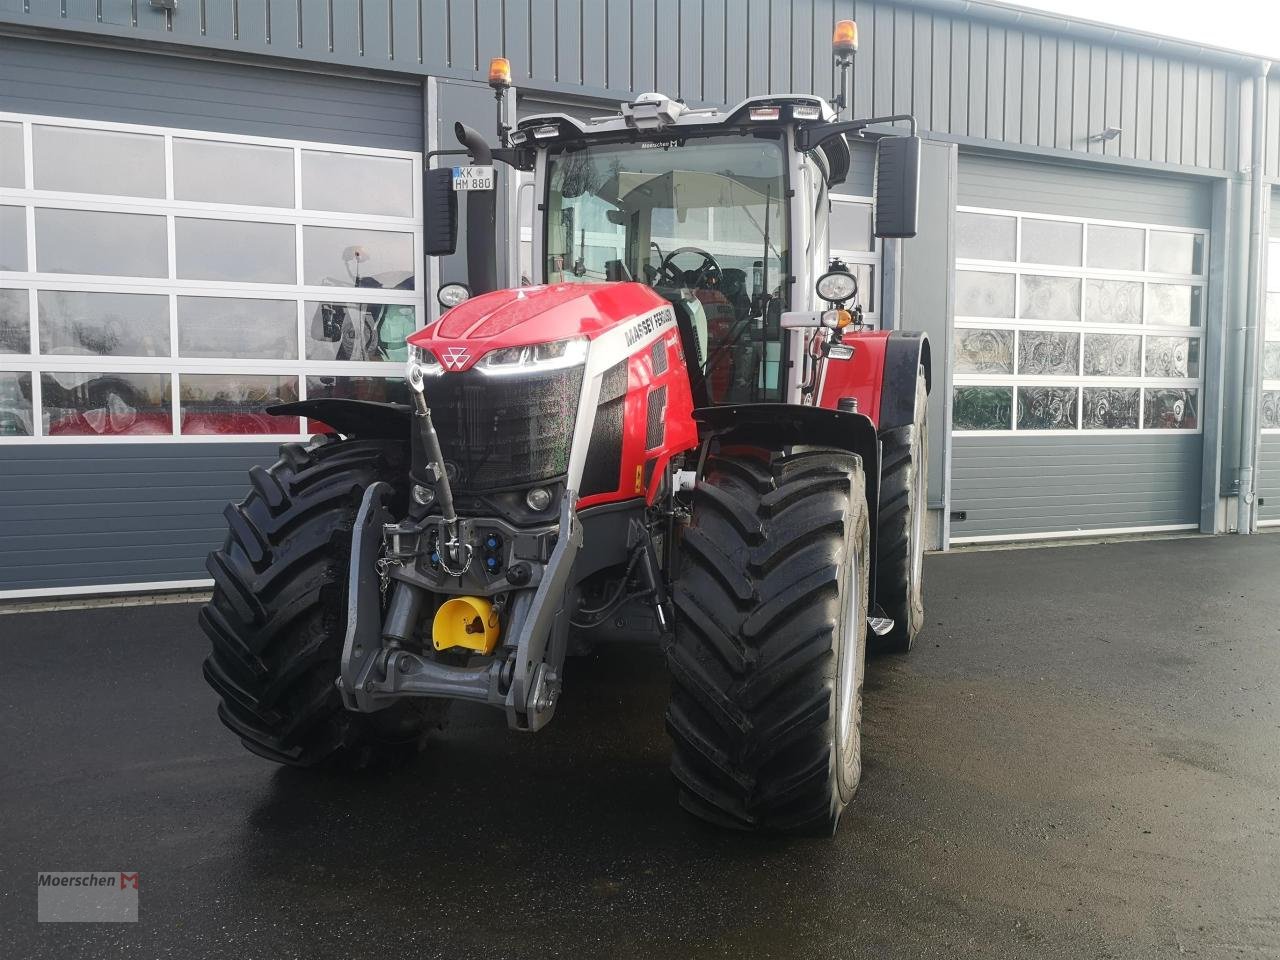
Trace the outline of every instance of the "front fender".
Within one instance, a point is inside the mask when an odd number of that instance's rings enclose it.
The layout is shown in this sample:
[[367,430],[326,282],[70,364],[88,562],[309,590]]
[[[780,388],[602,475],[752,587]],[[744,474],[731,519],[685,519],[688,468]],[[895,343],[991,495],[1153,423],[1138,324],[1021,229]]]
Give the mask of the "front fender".
[[342,434],[361,438],[403,440],[410,436],[412,409],[402,404],[338,398],[318,398],[266,407],[268,415],[304,417],[320,421]]
[[914,422],[917,377],[919,372],[923,368],[927,392],[931,392],[932,380],[930,343],[927,335],[921,332],[893,331],[886,341],[879,413],[879,429],[884,430],[909,425]]

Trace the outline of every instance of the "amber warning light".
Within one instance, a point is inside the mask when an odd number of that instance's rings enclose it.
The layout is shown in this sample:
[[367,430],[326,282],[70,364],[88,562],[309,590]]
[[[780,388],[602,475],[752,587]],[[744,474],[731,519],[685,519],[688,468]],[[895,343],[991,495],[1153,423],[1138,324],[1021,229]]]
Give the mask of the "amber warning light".
[[840,55],[850,55],[856,52],[858,47],[858,34],[856,22],[852,20],[841,20],[836,23],[833,34],[832,47],[834,53]]
[[488,84],[496,90],[511,86],[511,71],[510,62],[505,57],[497,57],[490,60]]

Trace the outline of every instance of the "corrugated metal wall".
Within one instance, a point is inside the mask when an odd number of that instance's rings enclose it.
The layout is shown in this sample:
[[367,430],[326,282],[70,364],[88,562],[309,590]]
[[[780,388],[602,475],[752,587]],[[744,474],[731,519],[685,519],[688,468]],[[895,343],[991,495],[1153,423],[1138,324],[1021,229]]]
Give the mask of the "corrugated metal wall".
[[[830,30],[836,18],[856,17],[862,46],[854,71],[854,112],[860,115],[912,112],[933,132],[1100,155],[1221,170],[1230,168],[1239,126],[1239,74],[1211,54],[1188,60],[1123,44],[1090,42],[1079,29],[1067,33],[1004,26],[984,14],[981,6],[926,4],[840,0],[300,0],[181,0],[172,13],[132,0],[0,0],[0,19],[28,26],[49,26],[366,68],[479,78],[491,55],[511,57],[517,82],[534,88],[617,98],[656,87],[694,102],[733,102],[749,94],[785,91],[831,93]],[[1280,78],[1272,81],[1270,170],[1280,177]],[[1087,139],[1110,125],[1123,132],[1105,144]]]
[[[1261,502],[1257,509],[1258,522],[1271,522],[1280,521],[1280,434],[1261,434],[1257,472],[1257,494]],[[1280,239],[1280,187],[1271,192],[1269,235],[1272,239]],[[1272,276],[1267,278],[1268,286],[1275,287],[1279,278]]]

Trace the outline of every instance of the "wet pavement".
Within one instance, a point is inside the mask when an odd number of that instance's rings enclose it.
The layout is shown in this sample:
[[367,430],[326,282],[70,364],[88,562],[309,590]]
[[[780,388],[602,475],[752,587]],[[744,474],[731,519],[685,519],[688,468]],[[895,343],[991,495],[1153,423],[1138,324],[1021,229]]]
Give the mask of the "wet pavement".
[[[607,649],[571,666],[559,717],[536,737],[509,734],[496,711],[458,707],[451,728],[417,765],[393,775],[342,779],[277,768],[248,754],[214,717],[214,697],[198,676],[205,645],[191,604],[0,615],[4,686],[0,698],[0,955],[8,957],[696,957],[1278,957],[1280,948],[1280,535],[1119,543],[930,556],[926,564],[928,629],[907,659],[875,659],[868,670],[863,784],[834,841],[745,837],[701,827],[675,806],[662,721],[667,684],[661,659],[647,650]],[[140,924],[37,924],[37,870],[140,870]]]

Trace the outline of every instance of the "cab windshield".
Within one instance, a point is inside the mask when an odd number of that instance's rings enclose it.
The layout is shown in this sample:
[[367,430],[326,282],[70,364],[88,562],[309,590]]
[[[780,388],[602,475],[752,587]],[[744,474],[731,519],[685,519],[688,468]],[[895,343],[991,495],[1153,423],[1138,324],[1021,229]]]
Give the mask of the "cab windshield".
[[778,133],[764,135],[704,137],[684,141],[571,145],[550,148],[547,164],[548,191],[543,242],[545,279],[548,283],[634,280],[648,284],[667,298],[693,326],[699,363],[712,403],[779,399],[782,341],[779,323],[789,276],[785,148]]

